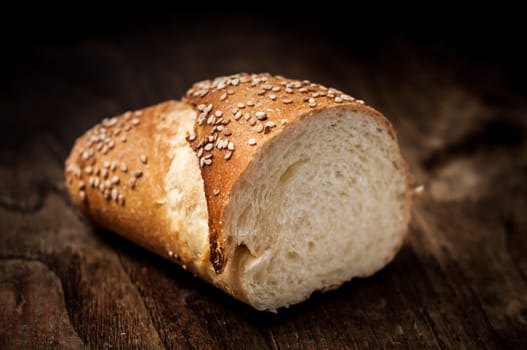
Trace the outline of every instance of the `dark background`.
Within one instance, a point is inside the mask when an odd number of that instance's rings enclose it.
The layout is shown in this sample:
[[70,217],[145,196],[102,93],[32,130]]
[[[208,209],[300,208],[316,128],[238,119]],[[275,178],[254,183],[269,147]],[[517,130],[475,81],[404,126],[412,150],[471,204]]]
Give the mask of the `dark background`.
[[[252,10],[248,4],[192,4],[195,8],[147,4],[112,7],[106,4],[82,3],[64,7],[21,3],[0,13],[1,40],[0,215],[0,311],[0,348],[273,348],[438,348],[523,348],[527,347],[527,125],[524,12],[505,3],[474,6],[444,3],[417,5],[352,4],[353,10],[342,9],[337,3],[298,4],[287,10],[283,4],[261,3]],[[316,295],[308,301],[275,315],[259,313],[190,276],[186,272],[107,231],[94,228],[73,209],[63,187],[62,165],[76,137],[105,117],[182,96],[194,81],[242,71],[272,73],[327,84],[364,99],[387,115],[398,131],[401,145],[419,184],[425,184],[425,193],[415,206],[408,239],[395,261],[371,278],[353,281],[334,292]]]

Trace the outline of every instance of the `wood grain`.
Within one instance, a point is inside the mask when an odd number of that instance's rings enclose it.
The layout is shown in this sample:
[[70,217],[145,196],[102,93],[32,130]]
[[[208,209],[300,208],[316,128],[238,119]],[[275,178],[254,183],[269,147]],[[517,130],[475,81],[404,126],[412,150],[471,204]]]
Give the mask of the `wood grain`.
[[[4,117],[0,138],[0,349],[36,348],[215,349],[361,349],[365,348],[442,349],[525,349],[527,345],[527,114],[526,97],[508,83],[508,72],[497,62],[473,66],[469,57],[402,39],[387,43],[380,49],[364,53],[327,38],[299,39],[296,32],[241,30],[236,25],[218,27],[217,33],[206,35],[196,26],[187,27],[183,36],[180,26],[165,23],[133,31],[79,40],[72,44],[36,45],[7,57],[8,64],[16,61],[16,79],[12,75],[0,100]],[[182,95],[192,81],[239,71],[266,71],[319,82],[347,91],[377,107],[393,121],[399,133],[403,150],[426,191],[414,210],[409,239],[393,263],[371,278],[351,281],[336,291],[315,294],[309,301],[274,314],[256,312],[171,264],[108,232],[91,227],[72,207],[64,192],[62,166],[75,137],[104,117]]]

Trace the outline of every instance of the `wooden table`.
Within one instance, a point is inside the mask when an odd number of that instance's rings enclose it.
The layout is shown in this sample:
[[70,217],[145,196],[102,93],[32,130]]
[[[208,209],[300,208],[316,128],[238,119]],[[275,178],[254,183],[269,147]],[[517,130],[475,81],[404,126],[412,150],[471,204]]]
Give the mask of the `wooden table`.
[[[167,22],[137,26],[132,22],[103,35],[95,34],[17,47],[2,58],[6,73],[1,97],[2,117],[0,136],[0,348],[89,348],[310,349],[371,348],[444,349],[527,348],[527,109],[525,89],[520,88],[506,58],[477,60],[469,54],[450,49],[444,42],[432,43],[395,36],[370,43],[327,33],[307,37],[299,31],[270,28],[264,19],[226,24],[209,18],[207,27],[188,21],[179,24]],[[315,294],[309,301],[274,314],[256,312],[168,262],[107,231],[95,229],[71,206],[63,186],[63,163],[75,138],[104,117],[181,96],[193,81],[240,71],[268,71],[333,86],[362,98],[385,113],[396,126],[404,152],[425,192],[414,208],[408,241],[393,262],[371,278],[354,280],[335,291]]]

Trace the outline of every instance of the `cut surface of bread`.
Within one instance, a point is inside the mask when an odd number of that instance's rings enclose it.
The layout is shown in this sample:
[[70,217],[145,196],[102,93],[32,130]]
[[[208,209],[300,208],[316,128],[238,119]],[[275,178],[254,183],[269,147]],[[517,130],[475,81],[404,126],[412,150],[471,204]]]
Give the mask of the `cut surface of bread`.
[[315,290],[330,289],[354,277],[370,275],[390,261],[401,244],[406,227],[409,208],[406,203],[407,179],[401,170],[397,144],[384,127],[367,116],[346,107],[337,107],[313,113],[271,141],[255,156],[247,170],[236,183],[225,211],[226,232],[241,251],[237,260],[240,289],[244,290],[249,303],[259,309],[275,309],[281,306],[297,303],[305,299]]
[[314,291],[334,289],[352,278],[370,276],[391,261],[404,241],[410,216],[411,196],[411,177],[399,149],[396,133],[387,119],[371,107],[339,91],[306,81],[293,80],[267,74],[240,74],[195,84],[182,101],[172,101],[107,119],[78,139],[66,163],[66,184],[73,202],[95,223],[111,230],[180,265],[256,309],[272,311],[306,300]]

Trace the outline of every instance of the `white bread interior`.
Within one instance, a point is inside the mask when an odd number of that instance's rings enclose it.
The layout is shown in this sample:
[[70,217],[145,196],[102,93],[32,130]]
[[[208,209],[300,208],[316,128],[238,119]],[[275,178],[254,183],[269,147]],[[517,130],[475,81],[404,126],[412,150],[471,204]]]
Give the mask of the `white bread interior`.
[[305,117],[290,126],[260,149],[234,187],[225,210],[224,224],[228,244],[237,247],[233,259],[229,262],[225,273],[231,276],[230,286],[242,293],[240,297],[259,310],[273,310],[306,300],[314,291],[335,288],[354,277],[368,276],[385,266],[393,257],[402,243],[409,217],[409,201],[407,197],[407,180],[397,142],[391,135],[386,125],[351,108],[343,106],[319,111]]

